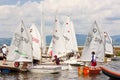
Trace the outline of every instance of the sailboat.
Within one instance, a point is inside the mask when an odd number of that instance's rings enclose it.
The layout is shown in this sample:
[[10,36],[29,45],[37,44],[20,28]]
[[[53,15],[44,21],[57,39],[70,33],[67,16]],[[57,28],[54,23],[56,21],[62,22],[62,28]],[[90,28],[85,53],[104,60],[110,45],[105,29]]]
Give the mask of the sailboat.
[[104,62],[104,33],[101,31],[100,26],[99,28],[97,24],[95,20],[94,25],[90,30],[86,39],[85,46],[84,46],[80,60],[83,61],[91,61],[91,55],[92,57],[91,52],[94,51],[95,53],[97,58],[96,59],[97,62]]
[[36,73],[57,73],[61,71],[61,67],[57,66],[53,65],[55,66],[44,64],[42,64],[42,60],[41,62],[42,58],[41,54],[42,56],[41,49],[41,41],[42,41],[40,36],[41,36],[36,26],[34,25],[36,24],[32,24],[32,26],[30,28],[30,33],[32,37],[32,42],[33,52],[33,56],[32,54],[33,58],[34,59],[39,60],[40,63],[36,64],[33,63],[29,69],[27,69],[31,72]]
[[55,17],[55,26],[54,26],[52,39],[48,50],[48,54],[52,56],[52,60],[55,55],[59,58],[61,58],[59,59],[63,61],[61,62],[62,64],[58,66],[61,66],[63,71],[64,70],[65,70],[69,69],[68,65],[69,64],[65,63],[66,58],[65,47],[65,40],[63,35],[62,28],[59,21],[58,17]]
[[113,51],[112,38],[110,36],[107,32],[104,32],[105,44],[105,55],[110,57],[106,57],[106,61],[111,61],[111,57],[113,54],[114,56]]
[[[20,25],[17,27],[14,33],[11,44],[9,50],[9,52],[7,56],[7,61],[15,62],[32,62],[32,49],[31,40],[31,36],[28,31],[28,30],[24,25],[23,21],[21,21]],[[14,66],[20,69],[22,67],[18,65]],[[15,63],[17,64],[19,63]]]
[[106,32],[104,32],[105,40],[105,54],[112,55],[113,55],[113,50],[112,39],[108,33]]
[[64,26],[64,30],[63,34],[64,32],[65,45],[65,49],[66,53],[74,52],[76,54],[77,51],[78,53],[78,48],[76,39],[74,27],[73,23],[70,18],[69,16],[68,16],[65,22],[63,28]]
[[[62,33],[62,29],[58,18],[56,16],[55,21],[55,26],[54,26],[52,40],[50,41],[52,41],[50,46],[51,46],[53,47],[49,49],[51,49],[52,56],[52,60],[55,55],[59,58],[60,58],[64,59],[62,58],[66,55],[65,52],[65,47],[64,38]],[[59,65],[60,67],[61,65],[62,70],[67,70],[68,69],[68,65],[66,63],[65,65],[63,61],[63,64]]]
[[[104,38],[104,33],[97,24],[95,20],[94,25],[93,27],[92,25],[92,27],[88,33],[88,35],[86,39],[85,45],[82,52],[80,59],[81,61],[86,62],[90,62],[92,58],[92,54],[91,54],[94,50],[96,57],[96,61],[99,62],[104,62],[104,58],[105,54],[104,56],[105,49]],[[96,69],[92,70],[90,67],[89,72],[90,73],[94,72],[93,73],[99,72],[98,73],[100,72],[100,68],[97,69],[97,66]]]
[[[73,23],[69,16],[68,15],[63,26],[63,30],[64,28],[63,33],[65,34],[63,34],[65,42],[65,52],[67,56],[67,58],[68,59],[64,62],[72,65],[76,65],[74,64],[78,65],[82,65],[82,62],[77,62],[77,56],[79,53],[78,54],[78,49],[76,37]],[[68,57],[69,56],[72,55],[74,56]]]
[[56,56],[61,57],[65,55],[65,45],[63,36],[60,24],[58,18],[56,18],[55,21],[55,25],[52,38],[52,56],[58,55]]
[[33,47],[32,55],[34,60],[41,60],[41,54],[42,56],[41,52],[41,48],[40,50],[41,46],[41,39],[40,34],[35,24],[32,24],[30,28],[30,33],[32,37],[32,49]]

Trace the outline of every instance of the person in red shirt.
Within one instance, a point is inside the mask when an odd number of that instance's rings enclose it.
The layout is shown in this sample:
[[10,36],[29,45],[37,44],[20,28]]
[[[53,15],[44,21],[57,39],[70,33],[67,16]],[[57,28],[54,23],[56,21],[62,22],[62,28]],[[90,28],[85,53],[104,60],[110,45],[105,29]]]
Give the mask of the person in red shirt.
[[55,61],[56,65],[60,65],[60,61],[58,57],[57,56],[56,54],[54,57],[56,59],[52,60]]

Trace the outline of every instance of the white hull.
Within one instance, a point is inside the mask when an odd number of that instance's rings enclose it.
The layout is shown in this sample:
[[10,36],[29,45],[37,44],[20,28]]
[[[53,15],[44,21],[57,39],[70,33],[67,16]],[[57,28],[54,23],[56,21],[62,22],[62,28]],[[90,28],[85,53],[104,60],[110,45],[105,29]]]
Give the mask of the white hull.
[[52,62],[46,62],[41,64],[45,65],[56,66],[62,67],[61,68],[61,70],[69,70],[69,68],[68,64],[61,63],[60,65],[56,65]]
[[61,66],[62,70],[69,70],[69,68],[68,64],[64,64],[62,65],[58,65]]
[[80,66],[84,65],[84,62],[77,61],[77,59],[71,59],[64,61],[64,62],[70,65],[74,65],[72,66],[79,65],[79,66],[82,65]]
[[57,73],[61,72],[61,67],[59,66],[47,65],[36,65],[38,66],[34,66],[29,69],[30,72],[37,73]]

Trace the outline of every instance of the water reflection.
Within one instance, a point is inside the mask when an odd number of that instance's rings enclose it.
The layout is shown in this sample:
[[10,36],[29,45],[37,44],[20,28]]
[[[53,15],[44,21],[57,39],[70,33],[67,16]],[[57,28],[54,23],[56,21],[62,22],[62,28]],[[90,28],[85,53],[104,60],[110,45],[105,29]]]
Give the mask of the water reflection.
[[19,80],[18,77],[18,73],[0,73],[0,80]]
[[120,79],[109,78],[109,80],[120,80]]
[[116,79],[111,79],[107,76],[102,73],[98,75],[82,75],[81,73],[79,76],[76,68],[73,70],[62,71],[61,73],[55,74],[40,74],[36,73],[26,72],[21,73],[19,72],[20,73],[16,72],[12,73],[6,73],[8,74],[4,73],[0,73],[0,80],[114,80]]

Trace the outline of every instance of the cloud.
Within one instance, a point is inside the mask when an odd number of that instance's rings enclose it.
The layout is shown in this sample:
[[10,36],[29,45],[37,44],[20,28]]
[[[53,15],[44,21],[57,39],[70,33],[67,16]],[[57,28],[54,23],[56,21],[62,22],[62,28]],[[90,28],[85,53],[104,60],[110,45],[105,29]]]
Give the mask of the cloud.
[[[120,21],[120,13],[119,9],[120,5],[119,6],[120,2],[119,0],[110,0],[112,1],[106,0],[103,1],[99,0],[32,0],[30,1],[26,1],[22,2],[18,1],[19,2],[14,2],[14,4],[10,5],[4,4],[6,5],[0,5],[0,37],[12,37],[13,31],[19,24],[22,19],[27,27],[28,27],[33,23],[35,23],[40,31],[41,17],[41,11],[43,11],[45,16],[44,15],[46,29],[45,32],[47,34],[51,34],[54,26],[54,19],[56,14],[58,15],[61,23],[62,25],[64,22],[66,14],[67,15],[69,15],[73,21],[75,28],[76,33],[81,34],[87,34],[88,32],[89,27],[91,27],[93,22],[96,20],[98,23],[102,28],[104,30],[111,33],[109,34],[112,35],[119,35],[120,33],[120,27],[119,29]],[[3,32],[9,33],[9,35],[4,33]],[[8,29],[10,30],[7,30]]]

